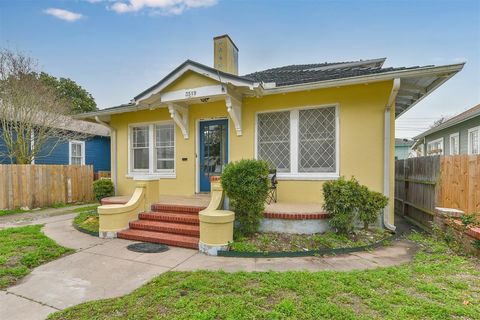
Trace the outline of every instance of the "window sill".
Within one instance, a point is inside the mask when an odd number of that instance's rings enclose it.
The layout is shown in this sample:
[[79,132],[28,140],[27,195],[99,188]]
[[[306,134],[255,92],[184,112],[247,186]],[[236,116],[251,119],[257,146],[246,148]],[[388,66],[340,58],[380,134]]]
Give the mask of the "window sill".
[[316,180],[320,181],[327,180],[334,180],[339,179],[340,175],[335,173],[329,174],[294,174],[278,173],[277,176],[277,180],[281,180],[279,181],[286,180],[284,181],[293,180]]
[[175,179],[176,177],[176,173],[130,173],[125,176],[127,179],[140,180],[151,180],[170,179]]

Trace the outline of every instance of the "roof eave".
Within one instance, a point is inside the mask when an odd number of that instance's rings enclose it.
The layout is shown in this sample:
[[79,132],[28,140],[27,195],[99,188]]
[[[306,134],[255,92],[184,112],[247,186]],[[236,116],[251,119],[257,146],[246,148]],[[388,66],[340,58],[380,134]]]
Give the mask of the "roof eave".
[[451,127],[466,121],[468,121],[472,119],[480,116],[480,113],[476,113],[469,116],[465,118],[459,119],[453,119],[450,123],[448,119],[447,122],[443,123],[436,127],[430,129],[414,137],[413,139],[417,140],[427,136],[429,135]]

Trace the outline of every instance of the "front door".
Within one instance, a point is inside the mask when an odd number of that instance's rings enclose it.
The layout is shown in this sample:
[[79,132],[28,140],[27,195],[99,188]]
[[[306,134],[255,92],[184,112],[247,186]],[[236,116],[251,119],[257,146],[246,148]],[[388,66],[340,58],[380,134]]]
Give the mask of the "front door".
[[200,121],[199,131],[200,143],[199,147],[200,151],[199,167],[200,192],[210,192],[210,176],[217,176],[221,174],[225,165],[228,163],[228,119],[223,119],[221,120]]

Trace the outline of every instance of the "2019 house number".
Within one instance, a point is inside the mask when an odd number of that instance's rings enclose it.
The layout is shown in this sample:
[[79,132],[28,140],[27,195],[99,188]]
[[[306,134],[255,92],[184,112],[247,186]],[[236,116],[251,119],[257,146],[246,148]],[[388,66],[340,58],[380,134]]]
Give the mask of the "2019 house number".
[[197,92],[194,90],[186,90],[185,93],[185,97],[187,98],[191,98],[196,96]]

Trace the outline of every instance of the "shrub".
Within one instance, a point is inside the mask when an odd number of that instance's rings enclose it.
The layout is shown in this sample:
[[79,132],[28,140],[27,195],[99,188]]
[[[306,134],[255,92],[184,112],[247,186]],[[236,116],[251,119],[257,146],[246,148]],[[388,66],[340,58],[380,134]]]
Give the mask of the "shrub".
[[222,186],[230,200],[230,204],[235,212],[237,220],[239,224],[236,230],[237,235],[247,236],[256,232],[263,214],[265,203],[268,195],[269,187],[269,178],[268,180],[269,169],[268,165],[265,161],[255,160],[244,160],[246,159],[237,162],[229,163],[225,168],[222,174],[221,179]]
[[323,184],[324,202],[324,208],[330,216],[329,223],[333,229],[342,234],[347,234],[352,232],[354,228],[354,222],[357,209],[359,204],[360,194],[360,186],[357,180],[352,177],[349,181],[342,177],[337,180],[327,182]]
[[370,223],[377,221],[378,217],[382,210],[388,203],[388,198],[379,192],[371,191],[365,186],[360,186],[360,195],[358,211],[358,216],[359,220],[363,222],[365,231]]
[[107,197],[113,196],[115,192],[113,183],[110,179],[102,178],[93,182],[93,189],[96,200],[99,201],[104,198]]
[[366,186],[360,185],[356,179],[352,177],[349,181],[342,177],[337,180],[325,182],[323,186],[324,198],[324,208],[330,216],[329,224],[339,233],[346,234],[351,233],[354,229],[354,223],[356,218],[363,222],[365,229],[368,229],[368,224],[376,221],[381,211],[388,203],[388,198],[381,193],[369,190]]

